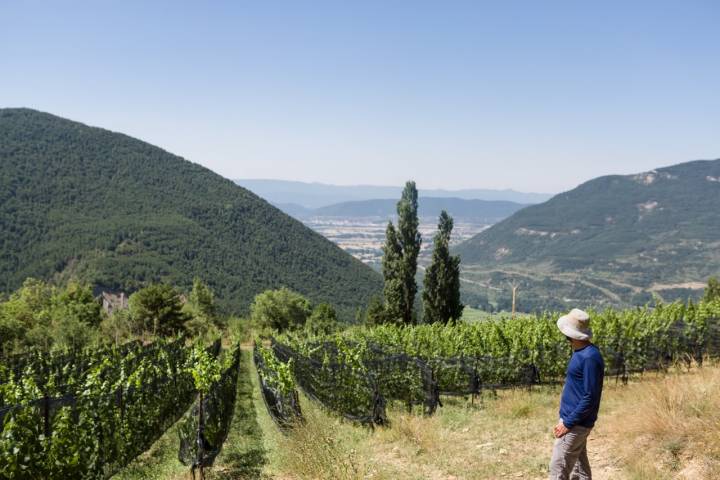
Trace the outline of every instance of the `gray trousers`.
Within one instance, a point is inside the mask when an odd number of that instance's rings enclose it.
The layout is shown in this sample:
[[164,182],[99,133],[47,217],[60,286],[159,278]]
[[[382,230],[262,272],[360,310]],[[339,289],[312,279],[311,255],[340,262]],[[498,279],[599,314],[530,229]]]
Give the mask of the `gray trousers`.
[[562,437],[555,440],[550,467],[550,480],[591,480],[592,476],[586,449],[587,438],[591,429],[580,426],[574,426],[567,434]]

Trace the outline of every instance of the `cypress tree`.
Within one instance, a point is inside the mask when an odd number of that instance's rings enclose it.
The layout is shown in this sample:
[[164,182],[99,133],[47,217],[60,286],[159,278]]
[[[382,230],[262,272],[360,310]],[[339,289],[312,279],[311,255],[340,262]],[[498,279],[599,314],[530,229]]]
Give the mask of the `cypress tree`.
[[402,315],[401,304],[402,306],[403,293],[401,273],[402,269],[402,248],[398,238],[396,230],[391,221],[387,223],[385,244],[383,247],[383,252],[382,267],[384,282],[383,294],[385,299],[385,312],[384,316],[379,316],[375,321],[382,318],[391,323],[401,323]]
[[402,249],[402,264],[401,275],[403,290],[403,300],[401,307],[403,324],[415,324],[415,317],[413,312],[417,286],[415,278],[417,270],[417,261],[421,246],[421,236],[418,230],[419,223],[418,216],[418,192],[414,181],[407,181],[400,200],[397,205],[399,238]]
[[449,249],[450,238],[453,227],[453,219],[443,210],[439,218],[438,231],[434,238],[434,247],[431,262],[425,273],[423,296],[423,314],[425,323],[434,323],[438,322],[447,323],[453,320],[458,320],[462,315],[464,307],[460,300],[460,256],[451,256]]
[[386,242],[384,248],[383,267],[385,304],[388,317],[392,321],[408,324],[416,323],[413,310],[417,287],[415,280],[417,268],[417,259],[420,251],[421,237],[418,231],[418,194],[415,182],[407,181],[400,200],[397,205],[398,221],[397,229],[389,222],[386,232]]

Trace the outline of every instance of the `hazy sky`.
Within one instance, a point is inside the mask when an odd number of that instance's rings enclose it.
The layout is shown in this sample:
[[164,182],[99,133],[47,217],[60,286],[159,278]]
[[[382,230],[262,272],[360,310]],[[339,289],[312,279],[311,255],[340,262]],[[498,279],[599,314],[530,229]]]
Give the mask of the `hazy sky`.
[[27,106],[138,137],[233,178],[274,178],[346,184],[398,184],[413,177],[421,188],[487,187],[547,192],[566,190],[589,178],[608,173],[628,173],[693,159],[720,157],[720,11],[719,1],[567,1],[426,2],[418,1],[247,2],[67,1],[39,2],[0,0],[0,106]]

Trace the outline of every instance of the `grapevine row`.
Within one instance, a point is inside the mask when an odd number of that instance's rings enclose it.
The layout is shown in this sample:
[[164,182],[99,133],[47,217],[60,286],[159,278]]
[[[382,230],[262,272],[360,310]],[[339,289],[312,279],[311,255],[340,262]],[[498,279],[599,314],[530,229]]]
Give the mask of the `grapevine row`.
[[255,342],[253,357],[257,372],[262,396],[269,414],[274,421],[282,431],[286,431],[298,422],[303,421],[298,394],[292,371],[292,358],[286,363],[279,361],[273,351]]
[[[39,382],[38,373],[28,367],[22,376],[8,375],[8,381],[0,386],[5,405],[0,411],[2,419],[0,435],[0,478],[11,479],[60,478],[107,478],[148,448],[189,407],[195,392],[195,383],[189,369],[192,351],[180,340],[167,342],[160,340],[151,347],[131,349],[125,352],[115,350],[109,355],[105,352],[89,355],[95,359],[81,368],[70,364],[69,369],[82,374],[68,377],[53,371]],[[218,341],[210,351],[216,355],[220,346]],[[72,381],[59,386],[58,378]]]
[[[201,353],[204,359],[196,364],[196,387],[199,391],[193,404],[188,413],[181,419],[178,431],[180,440],[178,458],[186,465],[191,467],[194,479],[196,469],[200,469],[200,478],[204,478],[203,469],[212,465],[220,451],[229,431],[235,406],[240,356],[240,348],[238,344],[232,351],[226,352],[221,361],[216,361],[206,354]],[[210,371],[200,367],[202,371],[197,372],[199,365],[208,366]],[[203,384],[206,379],[211,381]]]
[[[373,328],[355,328],[323,338],[306,338],[296,335],[284,335],[273,345],[276,356],[284,362],[292,361],[293,373],[300,387],[312,398],[348,418],[365,423],[384,423],[384,402],[398,400],[408,405],[423,404],[427,413],[432,413],[440,401],[440,394],[457,395],[476,394],[483,390],[561,381],[571,350],[555,325],[558,314],[545,314],[532,318],[500,318],[472,324],[401,326],[380,326]],[[608,374],[625,379],[631,373],[665,368],[677,361],[702,361],[705,356],[720,356],[720,301],[695,304],[675,304],[621,311],[591,312],[595,343],[605,355]]]

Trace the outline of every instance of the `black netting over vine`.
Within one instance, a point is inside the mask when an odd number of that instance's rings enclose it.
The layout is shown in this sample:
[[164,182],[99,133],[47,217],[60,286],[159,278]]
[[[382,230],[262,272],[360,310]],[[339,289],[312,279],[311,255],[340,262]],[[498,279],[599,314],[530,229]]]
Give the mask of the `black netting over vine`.
[[278,378],[278,372],[267,366],[265,360],[261,354],[257,345],[256,346],[253,353],[253,357],[257,372],[262,395],[265,404],[269,414],[273,420],[282,431],[286,431],[293,427],[296,423],[304,421],[300,407],[297,390],[284,386]]
[[627,382],[629,375],[649,371],[666,370],[673,365],[680,364],[690,365],[694,362],[701,365],[705,357],[714,358],[720,357],[720,324],[716,319],[711,319],[700,327],[696,325],[690,326],[680,321],[672,325],[664,332],[651,342],[628,342],[621,338],[615,339],[605,339],[602,350],[606,364],[606,375],[619,381]]
[[74,385],[72,393],[58,394],[63,388],[53,388],[52,374],[45,386],[48,390],[44,396],[32,377],[13,381],[11,404],[0,408],[0,430],[16,439],[16,449],[2,455],[5,462],[3,473],[10,478],[80,478],[99,479],[108,478],[152,445],[163,432],[178,419],[191,403],[194,391],[193,378],[182,368],[188,358],[186,349],[178,342],[167,343],[161,342],[146,351],[127,351],[127,357],[106,361],[92,367],[80,384]]
[[[152,358],[162,351],[167,352],[184,348],[184,337],[168,342],[160,341],[145,345],[138,341],[133,341],[117,346],[52,353],[39,351],[4,358],[0,366],[0,383],[32,381],[41,394],[35,396],[60,397],[75,394],[83,385],[88,375],[100,369],[104,369],[103,376],[109,379],[113,374],[113,369],[102,367],[108,361],[112,364],[121,365],[124,372],[133,372],[146,359]],[[7,401],[0,388],[0,407],[13,401]],[[115,373],[119,373],[119,369],[115,369]]]
[[350,362],[341,362],[329,354],[314,354],[315,359],[300,353],[286,345],[273,342],[273,351],[278,359],[283,362],[292,361],[293,373],[298,384],[305,394],[328,409],[338,413],[347,419],[368,425],[381,425],[387,423],[385,401],[375,380],[359,365],[354,365]]
[[[336,337],[330,341],[300,343],[291,346],[273,341],[273,348],[277,357],[283,361],[293,360],[292,370],[300,388],[312,398],[346,418],[368,424],[385,424],[385,402],[400,401],[409,406],[422,404],[426,414],[432,414],[441,403],[440,395],[462,396],[479,394],[483,391],[546,384],[561,384],[571,352],[569,344],[563,343],[536,350],[514,350],[506,356],[417,357],[404,354],[398,345],[382,345]],[[678,321],[639,342],[620,335],[617,340],[605,335],[598,340],[605,359],[607,376],[626,381],[631,373],[666,369],[673,365],[701,363],[704,357],[720,357],[720,323],[713,318],[703,323],[690,324]]]
[[401,353],[390,353],[385,351],[377,345],[370,345],[370,353],[363,362],[368,374],[377,386],[381,394],[386,401],[399,401],[405,403],[410,410],[413,405],[422,405],[426,414],[433,414],[440,402],[438,385],[431,367],[424,360]]
[[236,398],[240,351],[239,345],[233,350],[230,365],[221,372],[220,379],[214,383],[206,394],[200,393],[192,407],[182,420],[178,429],[180,442],[178,457],[183,464],[191,467],[194,475],[195,470],[211,466],[219,453],[228,434],[233,415]]
[[82,371],[99,358],[105,357],[114,354],[119,354],[123,356],[134,350],[139,350],[153,346],[144,347],[140,341],[136,340],[119,345],[93,349],[72,349],[55,352],[36,350],[24,353],[0,357],[0,364],[17,376],[22,375],[27,369],[38,374],[43,374],[59,373],[63,371],[72,369]]

